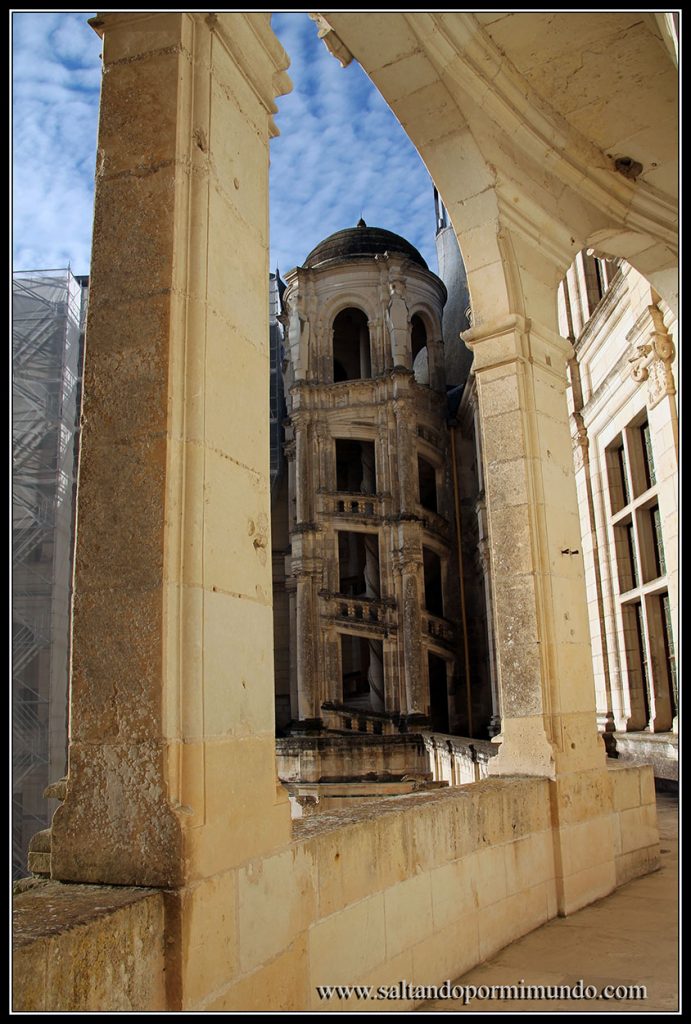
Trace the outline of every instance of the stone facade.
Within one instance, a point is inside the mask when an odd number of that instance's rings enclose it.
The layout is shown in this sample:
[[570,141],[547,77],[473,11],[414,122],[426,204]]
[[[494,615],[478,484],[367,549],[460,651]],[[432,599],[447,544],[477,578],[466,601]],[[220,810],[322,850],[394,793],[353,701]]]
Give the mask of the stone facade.
[[658,778],[677,778],[678,683],[675,652],[678,648],[678,513],[677,322],[667,304],[629,264],[582,252],[569,270],[559,294],[562,333],[574,342],[574,357],[570,362],[572,434],[584,551],[599,725],[613,753],[622,758],[653,762]]
[[317,728],[333,713],[374,715],[376,732],[430,724],[441,732],[450,732],[457,724],[457,572],[452,551],[453,494],[450,481],[441,318],[446,289],[417,254],[413,259],[398,236],[361,224],[322,242],[301,267],[288,274],[284,303],[286,365],[288,489],[289,552],[285,562],[289,600],[290,673],[291,719],[294,729]]
[[[343,62],[355,56],[377,84],[426,162],[462,241],[475,322],[464,338],[473,353],[481,436],[502,742],[484,781],[305,819],[291,831],[288,798],[276,785],[273,698],[268,431],[268,149],[275,95],[289,88],[286,57],[264,13],[107,13],[94,22],[104,37],[102,93],[77,536],[69,766],[64,802],[53,820],[49,857],[52,881],[163,889],[137,916],[153,970],[163,949],[166,1010],[321,1009],[315,986],[453,978],[553,915],[570,913],[658,863],[652,772],[634,767],[608,770],[596,722],[591,651],[566,387],[571,345],[558,335],[555,290],[577,251],[592,246],[630,261],[672,307],[676,282],[675,70],[667,23],[646,12],[571,13],[329,12],[319,15],[321,36]],[[25,949],[16,1008],[83,1009],[85,987],[61,990],[61,976],[38,999],[30,970],[48,968],[49,949],[71,941],[69,917],[62,911]],[[65,978],[106,971],[103,930],[86,927]],[[120,1008],[133,988],[123,959],[102,998],[102,1009]],[[143,1009],[160,1008],[160,978],[137,988]]]

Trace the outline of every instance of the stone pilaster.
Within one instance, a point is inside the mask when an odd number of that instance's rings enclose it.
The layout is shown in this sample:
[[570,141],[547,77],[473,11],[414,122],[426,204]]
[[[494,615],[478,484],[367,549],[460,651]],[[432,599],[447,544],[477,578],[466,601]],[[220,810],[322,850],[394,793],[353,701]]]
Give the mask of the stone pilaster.
[[395,398],[393,403],[395,420],[396,461],[398,496],[398,508],[403,516],[414,516],[418,502],[418,492],[416,454],[416,419],[414,403],[410,391],[412,373],[396,374]]
[[[217,873],[285,842],[289,834],[289,808],[275,781],[268,456],[268,323],[268,145],[275,94],[288,88],[285,56],[264,14],[106,13],[91,23],[103,37],[104,78],[101,96],[76,554],[69,765],[66,797],[53,823],[53,877],[64,880],[132,885],[176,886]],[[222,139],[243,138],[242,163]],[[247,284],[246,265],[263,269]],[[237,388],[239,364],[247,387]]]
[[313,477],[312,469],[314,430],[306,413],[295,413],[291,418],[295,436],[295,511],[296,521],[298,525],[309,523],[313,518],[314,492],[312,487]]
[[566,364],[571,349],[564,340],[518,315],[468,331],[463,338],[473,348],[483,446],[485,490],[493,581],[494,619],[502,721],[502,746],[491,771],[504,774],[525,773],[554,777],[560,771],[601,766],[605,757],[596,729],[593,681],[577,503],[565,396]]
[[312,575],[306,572],[297,574],[296,607],[296,628],[298,716],[301,721],[318,719],[320,715],[320,705],[318,689],[318,637],[316,629],[316,601]]

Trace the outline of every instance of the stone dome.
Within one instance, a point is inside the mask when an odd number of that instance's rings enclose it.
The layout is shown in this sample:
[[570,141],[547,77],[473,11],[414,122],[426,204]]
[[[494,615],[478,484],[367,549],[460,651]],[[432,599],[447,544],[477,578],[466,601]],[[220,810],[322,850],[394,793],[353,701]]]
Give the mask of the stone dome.
[[387,230],[375,227],[368,227],[362,219],[356,227],[341,230],[331,235],[317,245],[305,259],[303,266],[307,268],[314,268],[333,260],[346,260],[378,255],[388,252],[404,255],[427,271],[427,264],[417,249],[401,236]]

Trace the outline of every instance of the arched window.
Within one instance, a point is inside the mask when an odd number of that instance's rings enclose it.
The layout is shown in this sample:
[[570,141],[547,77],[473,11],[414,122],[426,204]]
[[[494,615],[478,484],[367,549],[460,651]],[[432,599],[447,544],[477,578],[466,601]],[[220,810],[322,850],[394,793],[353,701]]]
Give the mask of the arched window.
[[333,326],[333,356],[334,382],[371,378],[370,338],[366,315],[358,308],[349,308],[341,311],[336,317]]
[[423,320],[419,315],[414,314],[411,321],[412,367],[417,384],[429,385],[430,380],[427,341],[427,334]]

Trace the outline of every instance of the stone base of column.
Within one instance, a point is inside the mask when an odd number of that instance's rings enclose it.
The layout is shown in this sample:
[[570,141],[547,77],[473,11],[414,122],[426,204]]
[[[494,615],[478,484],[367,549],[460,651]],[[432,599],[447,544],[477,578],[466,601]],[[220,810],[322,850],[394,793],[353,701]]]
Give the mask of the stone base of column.
[[545,734],[543,715],[503,720],[501,734],[493,738],[493,742],[500,743],[498,754],[490,760],[488,771],[490,775],[535,775],[554,778],[556,773],[556,765],[554,751]]
[[540,715],[503,719],[501,735],[493,737],[493,742],[500,743],[499,753],[490,763],[490,775],[536,775],[554,779],[563,773],[605,768],[605,747],[602,736],[597,732],[591,713],[573,713],[556,716],[552,719],[552,734],[556,741],[551,743],[545,730],[545,717]]
[[575,772],[561,776],[550,782],[558,914],[564,917],[607,895],[620,885],[655,869],[660,861],[653,770],[646,766],[642,768],[606,768]]

